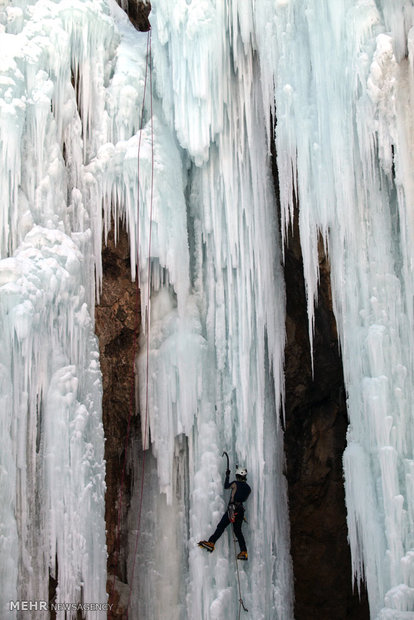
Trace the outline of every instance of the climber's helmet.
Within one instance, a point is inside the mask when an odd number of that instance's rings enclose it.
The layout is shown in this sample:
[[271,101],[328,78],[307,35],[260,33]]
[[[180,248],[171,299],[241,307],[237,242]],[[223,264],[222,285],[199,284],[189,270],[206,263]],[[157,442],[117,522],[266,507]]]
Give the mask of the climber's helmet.
[[241,466],[237,466],[235,471],[236,477],[239,477],[243,479],[246,479],[247,475],[247,469]]

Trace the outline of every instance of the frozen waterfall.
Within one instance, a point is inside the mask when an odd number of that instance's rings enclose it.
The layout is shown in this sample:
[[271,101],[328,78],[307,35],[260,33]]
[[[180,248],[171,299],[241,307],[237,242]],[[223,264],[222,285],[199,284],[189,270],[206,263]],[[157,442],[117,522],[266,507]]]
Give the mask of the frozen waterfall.
[[[277,117],[276,140],[283,221],[287,227],[293,210],[293,188],[300,204],[299,226],[307,290],[309,324],[312,329],[313,306],[317,290],[318,268],[317,243],[321,233],[331,262],[332,295],[342,354],[350,422],[344,464],[348,527],[355,578],[366,580],[372,618],[413,618],[414,607],[413,418],[413,239],[413,179],[414,9],[411,2],[336,1],[332,2],[300,2],[278,2],[275,10],[264,2],[257,31],[264,34],[260,47],[274,50],[270,59],[263,54],[266,76],[273,71]],[[264,24],[271,23],[275,26],[267,31]]]
[[[219,620],[237,615],[238,599],[232,538],[226,532],[211,557],[197,549],[196,541],[211,534],[224,509],[222,450],[247,467],[253,492],[247,504],[249,563],[239,568],[244,601],[254,620],[293,619],[293,590],[281,419],[284,397],[285,294],[282,268],[284,240],[297,197],[308,306],[309,331],[312,335],[318,280],[318,240],[321,235],[331,264],[332,294],[343,360],[350,422],[344,468],[350,546],[355,580],[366,580],[372,618],[402,620],[414,615],[414,439],[411,415],[414,374],[413,248],[414,8],[407,0],[155,0],[151,4],[151,81],[148,76],[148,35],[135,30],[122,10],[111,0],[0,0],[0,183],[2,198],[0,225],[0,448],[0,610],[10,618],[25,617],[19,602],[34,602],[30,617],[46,617],[40,604],[49,600],[49,577],[56,580],[57,617],[76,616],[76,604],[82,605],[86,618],[106,618],[105,476],[99,357],[93,318],[102,278],[101,244],[112,222],[126,221],[131,247],[131,274],[138,272],[142,309],[142,340],[137,372],[145,462],[141,520],[138,527],[143,452],[135,443],[128,455],[135,485],[129,519],[129,558],[130,618]],[[282,227],[280,235],[270,155],[272,140],[276,145]]]

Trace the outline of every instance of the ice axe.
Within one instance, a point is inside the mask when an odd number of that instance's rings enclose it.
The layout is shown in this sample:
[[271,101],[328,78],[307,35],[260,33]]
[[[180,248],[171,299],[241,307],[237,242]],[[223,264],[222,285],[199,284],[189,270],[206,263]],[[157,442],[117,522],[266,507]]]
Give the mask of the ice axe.
[[[223,456],[221,457],[226,456],[227,462],[227,471],[229,471],[230,472],[229,457],[227,452],[225,451],[223,451],[222,455]],[[236,465],[236,470],[238,467],[238,465]]]
[[229,461],[229,457],[227,452],[225,451],[223,451],[222,457],[225,456],[226,456],[227,462],[227,471],[230,471]]

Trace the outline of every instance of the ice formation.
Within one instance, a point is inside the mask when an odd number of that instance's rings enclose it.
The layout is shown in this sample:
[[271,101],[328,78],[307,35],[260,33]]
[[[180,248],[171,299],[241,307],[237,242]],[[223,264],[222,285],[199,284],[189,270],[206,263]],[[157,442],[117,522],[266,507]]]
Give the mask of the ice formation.
[[[283,402],[284,286],[281,267],[283,238],[293,214],[293,196],[297,195],[311,334],[318,281],[318,239],[321,234],[331,261],[333,301],[343,357],[350,423],[344,465],[350,543],[355,577],[366,580],[372,618],[411,618],[414,611],[414,470],[411,410],[413,387],[413,182],[414,10],[410,1],[338,0],[153,0],[151,16],[153,72],[148,72],[148,36],[135,31],[120,8],[109,0],[18,1],[0,7],[0,130],[2,207],[0,224],[1,402],[0,606],[9,613],[10,600],[48,600],[49,574],[57,580],[57,601],[106,603],[103,440],[99,359],[93,324],[94,304],[101,280],[101,240],[113,221],[126,220],[131,244],[131,275],[138,270],[142,307],[142,353],[137,363],[143,443],[147,450],[142,519],[138,525],[142,464],[139,445],[129,452],[136,486],[129,518],[130,617],[219,619],[237,614],[238,602],[231,537],[224,535],[212,557],[201,554],[195,542],[211,533],[224,510],[222,450],[247,466],[253,491],[248,507],[249,568],[240,570],[244,600],[253,618],[285,620],[294,616],[282,436],[279,419]],[[275,137],[280,186],[282,240],[279,233],[269,154],[273,134],[270,111],[277,120]],[[87,618],[106,617],[106,612],[88,611]]]
[[[155,276],[151,303],[149,413],[152,448],[158,475],[150,487],[164,491],[166,496],[152,492],[151,510],[141,529],[157,546],[152,552],[138,546],[139,577],[133,582],[138,594],[132,608],[137,617],[182,618],[220,618],[236,614],[238,605],[233,544],[226,534],[212,558],[201,554],[195,543],[212,532],[225,508],[222,485],[225,463],[219,459],[223,449],[229,449],[236,461],[246,463],[254,490],[248,511],[249,571],[241,571],[246,603],[254,618],[286,618],[292,616],[292,593],[281,429],[278,420],[283,389],[284,287],[266,128],[259,68],[254,49],[251,15],[241,6],[222,3],[175,3],[153,2],[151,16],[156,89],[166,123],[174,131],[176,143],[156,148],[163,178],[167,177],[163,162],[177,167],[168,199],[173,206],[175,229],[163,258],[152,249],[162,274]],[[158,219],[153,218],[157,235],[170,224],[167,199],[158,197],[159,180],[154,182]],[[141,386],[145,385],[146,359],[143,353],[140,366]],[[189,575],[173,587],[171,575]],[[142,388],[141,411],[145,410],[145,392]],[[131,522],[131,539],[136,535]]]
[[280,185],[282,219],[287,227],[293,212],[293,191],[300,204],[299,226],[307,290],[309,323],[311,331],[318,278],[318,234],[322,235],[331,263],[332,293],[342,352],[350,423],[344,461],[349,536],[354,574],[358,580],[366,579],[371,618],[407,618],[413,616],[413,437],[413,225],[413,56],[414,10],[411,2],[365,1],[291,2],[256,3],[265,76],[273,70],[277,118],[276,139]]
[[[3,8],[1,124],[3,208],[2,229],[2,297],[4,342],[4,399],[8,414],[2,427],[3,473],[8,482],[1,522],[5,573],[2,582],[2,609],[12,600],[48,598],[48,572],[58,580],[57,600],[105,602],[104,479],[99,367],[92,321],[96,279],[98,297],[101,275],[101,237],[120,216],[126,220],[130,235],[133,276],[138,263],[144,340],[149,333],[149,426],[143,429],[143,444],[152,443],[145,474],[148,481],[143,530],[138,552],[141,565],[130,607],[131,613],[152,617],[219,617],[236,609],[235,565],[225,536],[222,550],[208,563],[194,543],[211,529],[225,506],[222,496],[223,448],[246,463],[256,490],[250,503],[250,571],[242,572],[246,603],[257,617],[290,617],[292,602],[285,490],[282,475],[283,453],[278,418],[281,402],[284,305],[275,205],[270,170],[257,59],[251,43],[251,22],[241,22],[237,12],[204,3],[153,6],[154,97],[146,97],[141,121],[141,107],[148,85],[147,36],[136,32],[116,4],[103,2],[39,2]],[[141,412],[145,411],[146,354],[140,364]],[[131,512],[130,580],[134,565],[134,511]],[[182,93],[174,82],[183,79]],[[19,551],[8,560],[13,546]],[[220,32],[219,46],[213,33]]]

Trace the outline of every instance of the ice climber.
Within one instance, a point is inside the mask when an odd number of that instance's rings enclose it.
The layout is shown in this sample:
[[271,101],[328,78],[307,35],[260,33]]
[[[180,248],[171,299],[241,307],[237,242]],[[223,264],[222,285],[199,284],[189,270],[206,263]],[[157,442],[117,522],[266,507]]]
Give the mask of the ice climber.
[[248,560],[248,555],[245,540],[242,531],[242,526],[244,515],[244,509],[243,502],[246,501],[251,491],[250,486],[246,483],[247,473],[247,469],[243,467],[237,466],[236,471],[236,480],[229,482],[230,470],[227,470],[224,485],[224,489],[231,489],[231,494],[227,510],[218,524],[216,529],[208,541],[199,541],[199,546],[210,552],[214,551],[216,542],[230,523],[233,523],[234,532],[237,538],[240,548],[240,552],[236,558],[240,560]]

